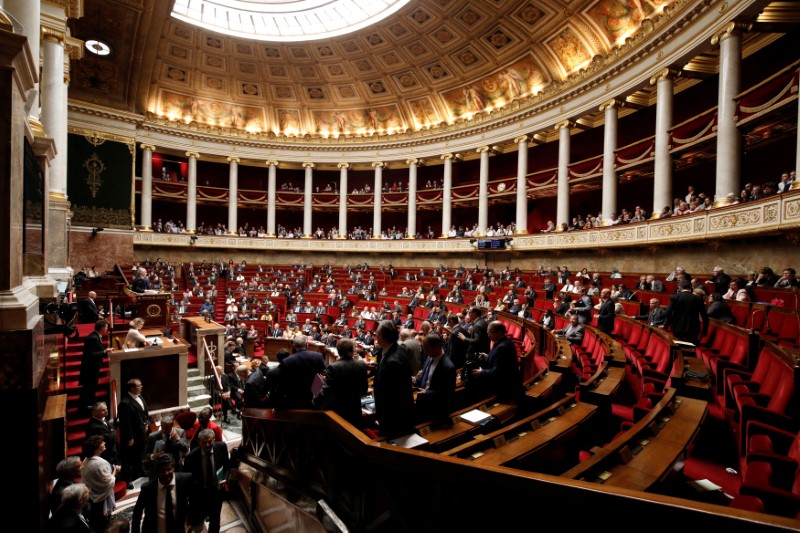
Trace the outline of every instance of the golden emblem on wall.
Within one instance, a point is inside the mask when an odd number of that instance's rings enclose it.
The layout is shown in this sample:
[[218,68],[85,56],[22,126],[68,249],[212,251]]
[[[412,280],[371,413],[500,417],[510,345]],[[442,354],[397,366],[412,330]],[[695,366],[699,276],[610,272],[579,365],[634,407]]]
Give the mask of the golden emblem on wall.
[[84,167],[89,173],[86,179],[86,182],[90,189],[93,198],[95,198],[98,191],[103,183],[100,176],[102,172],[106,169],[105,165],[96,153],[93,153],[84,163]]
[[155,317],[160,316],[161,312],[161,308],[160,306],[155,304],[150,304],[146,309],[147,315],[150,317]]

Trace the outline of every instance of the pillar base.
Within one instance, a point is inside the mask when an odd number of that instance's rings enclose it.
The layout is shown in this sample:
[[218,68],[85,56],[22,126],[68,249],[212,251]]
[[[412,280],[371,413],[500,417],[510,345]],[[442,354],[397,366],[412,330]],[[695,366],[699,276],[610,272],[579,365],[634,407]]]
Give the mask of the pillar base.
[[335,239],[338,240],[345,240],[347,239],[347,235],[339,234],[341,235],[336,236]]
[[514,231],[514,235],[528,235],[529,233],[527,229],[518,229]]
[[447,234],[443,234],[439,236],[439,239],[448,239],[449,237],[449,235]]
[[276,238],[276,234],[275,233],[274,233],[267,234],[266,238]]
[[313,239],[313,235],[311,234],[305,234],[300,238],[303,239],[309,240]]
[[792,184],[789,190],[799,190],[800,188],[800,179],[796,179]]
[[21,285],[9,290],[0,291],[0,326],[4,330],[21,330],[30,329],[37,318],[39,311],[39,300],[28,287]]
[[140,232],[147,233],[152,233],[153,231],[151,227],[149,226],[142,226],[138,228],[139,233]]
[[191,235],[192,235],[196,234],[196,230],[194,229],[191,230],[187,229],[185,233]]
[[224,235],[229,236],[238,236],[238,233],[234,232],[228,232]]

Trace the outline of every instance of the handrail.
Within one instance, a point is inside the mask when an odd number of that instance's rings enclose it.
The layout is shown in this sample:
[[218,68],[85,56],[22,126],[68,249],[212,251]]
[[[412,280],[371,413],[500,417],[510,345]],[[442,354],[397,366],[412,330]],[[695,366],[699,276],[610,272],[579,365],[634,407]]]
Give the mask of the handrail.
[[117,407],[118,403],[117,398],[118,395],[117,390],[117,381],[113,379],[110,382],[110,405],[108,406],[110,411],[110,420],[117,420]]
[[210,364],[212,370],[214,374],[219,390],[222,390],[222,385],[219,373],[216,368],[216,363],[212,356],[205,337],[202,336],[203,350]]

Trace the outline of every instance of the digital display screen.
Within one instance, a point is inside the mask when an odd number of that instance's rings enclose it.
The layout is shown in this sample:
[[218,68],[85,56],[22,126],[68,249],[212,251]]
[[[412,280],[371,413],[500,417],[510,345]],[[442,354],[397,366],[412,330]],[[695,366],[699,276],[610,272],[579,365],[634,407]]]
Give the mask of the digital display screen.
[[478,239],[478,250],[506,250],[506,239]]

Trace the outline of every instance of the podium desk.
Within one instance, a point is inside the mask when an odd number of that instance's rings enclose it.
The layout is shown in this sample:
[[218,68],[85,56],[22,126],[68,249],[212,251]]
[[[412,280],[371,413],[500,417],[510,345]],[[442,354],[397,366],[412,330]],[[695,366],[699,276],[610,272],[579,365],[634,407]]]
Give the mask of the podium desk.
[[224,367],[224,358],[219,357],[224,353],[224,340],[225,328],[221,325],[213,321],[208,321],[202,317],[186,317],[181,319],[181,335],[195,348],[197,357],[197,366],[202,377],[213,374],[210,364],[203,348],[203,339],[205,339],[212,357],[215,365],[220,365]]
[[159,330],[143,330],[141,331],[149,340],[158,339],[159,344],[135,349],[115,350],[109,354],[110,375],[111,383],[116,383],[116,403],[127,391],[127,381],[132,378],[139,378],[144,386],[142,394],[147,403],[148,410],[151,415],[188,406],[187,397],[187,368],[189,344],[183,339],[176,336],[172,340],[163,336]]

